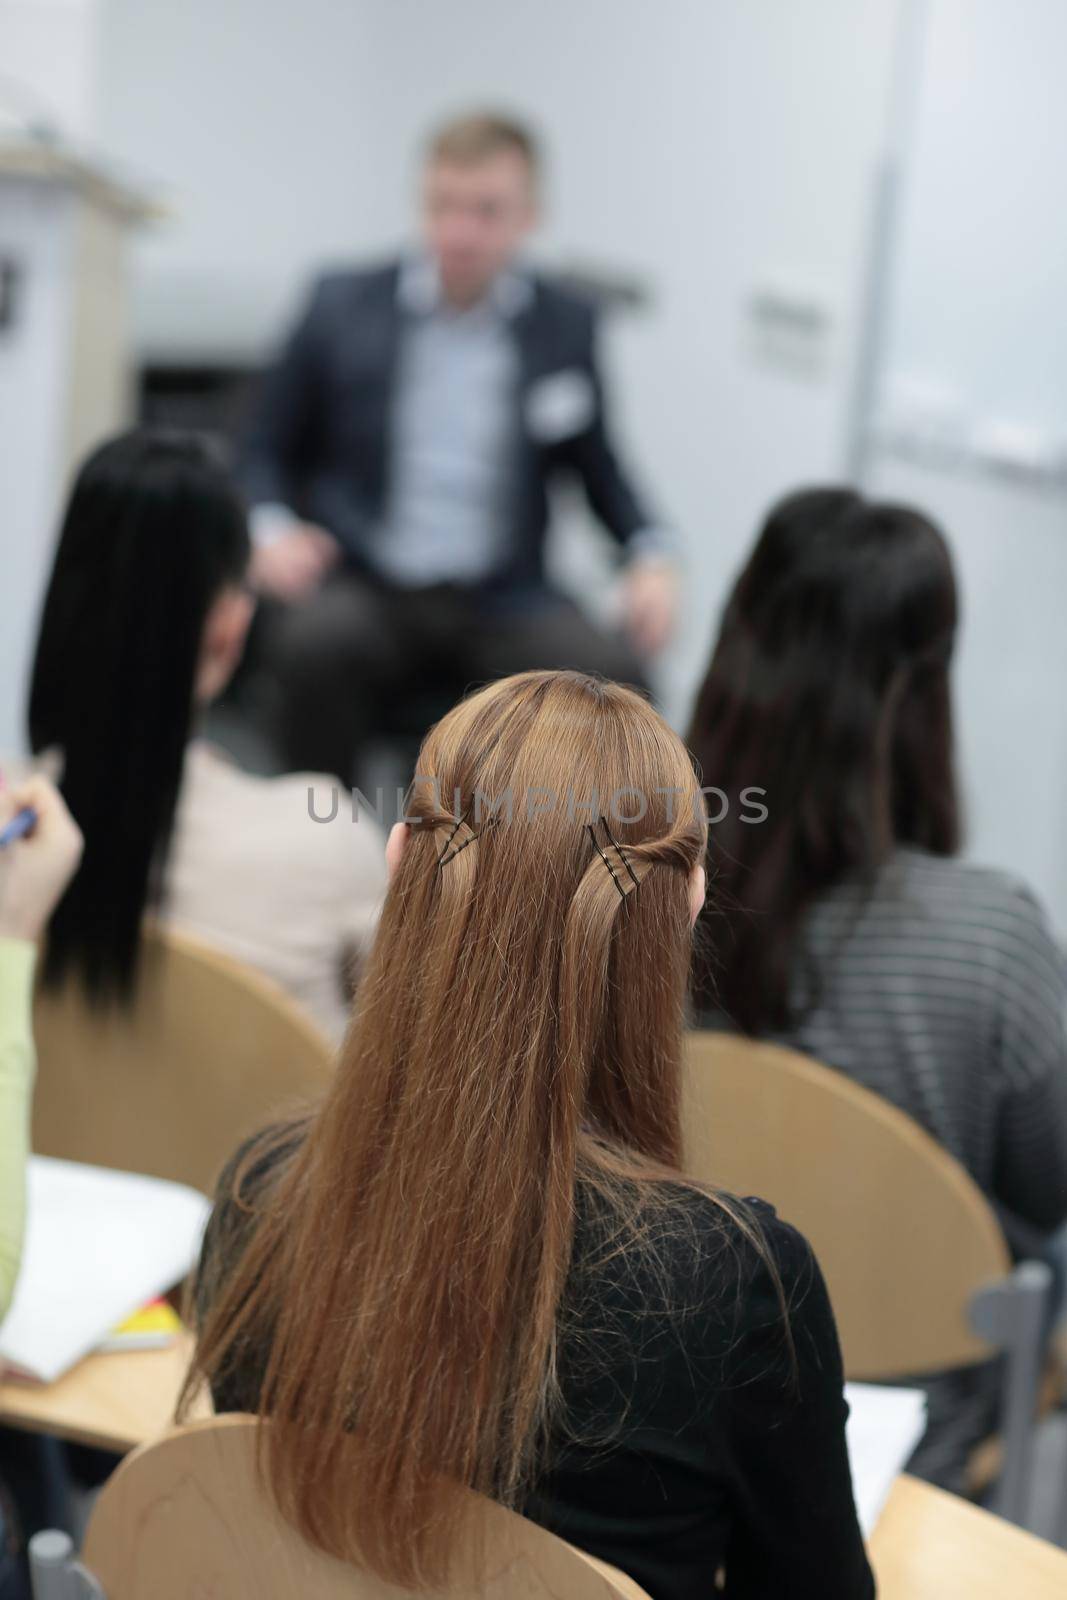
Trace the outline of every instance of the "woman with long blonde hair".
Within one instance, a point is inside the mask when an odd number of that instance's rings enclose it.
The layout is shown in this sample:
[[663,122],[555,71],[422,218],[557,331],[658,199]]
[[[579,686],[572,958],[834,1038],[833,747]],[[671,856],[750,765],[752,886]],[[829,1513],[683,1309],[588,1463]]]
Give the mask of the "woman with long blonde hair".
[[334,1083],[315,1114],[252,1140],[224,1173],[198,1279],[199,1345],[190,1384],[207,1377],[218,1409],[255,1411],[271,1419],[260,1438],[267,1480],[280,1508],[314,1544],[411,1588],[446,1582],[461,1544],[469,1488],[497,1498],[629,1573],[658,1600],[709,1600],[724,1569],[727,1596],[869,1597],[874,1590],[856,1521],[845,1445],[841,1361],[825,1287],[807,1244],[766,1206],[707,1193],[680,1175],[680,1056],[692,925],[702,904],[706,830],[699,784],[682,743],[637,693],[572,672],[531,672],[498,682],[460,703],[425,739],[404,822],[390,838],[391,884]]

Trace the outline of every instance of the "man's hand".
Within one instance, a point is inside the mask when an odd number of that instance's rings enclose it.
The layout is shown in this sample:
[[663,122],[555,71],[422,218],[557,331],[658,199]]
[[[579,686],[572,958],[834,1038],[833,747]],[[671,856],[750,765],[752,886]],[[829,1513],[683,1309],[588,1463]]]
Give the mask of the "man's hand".
[[45,777],[38,776],[0,793],[0,829],[10,822],[22,809],[31,808],[36,814],[36,822],[29,833],[0,849],[0,937],[24,939],[36,942],[80,861],[83,845],[81,834],[58,791]]
[[637,651],[644,656],[654,656],[663,648],[672,633],[676,619],[678,595],[678,577],[675,569],[667,560],[636,560],[625,573],[622,588],[623,616],[628,635]]
[[266,542],[254,546],[250,570],[251,581],[260,592],[277,599],[290,602],[303,599],[318,588],[326,574],[340,562],[341,552],[338,543],[324,530],[310,523],[295,522],[291,529]]

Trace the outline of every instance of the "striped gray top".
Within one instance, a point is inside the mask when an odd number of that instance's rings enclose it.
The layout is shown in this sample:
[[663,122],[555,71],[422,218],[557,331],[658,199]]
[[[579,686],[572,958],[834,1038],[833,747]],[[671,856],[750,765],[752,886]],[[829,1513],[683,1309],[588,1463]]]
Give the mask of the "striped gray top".
[[853,885],[838,887],[815,905],[804,922],[794,985],[796,1022],[780,1040],[844,1072],[910,1114],[947,1148],[1005,1210],[1045,1231],[1067,1217],[1067,964],[1035,899],[1007,874],[902,848],[882,870],[871,893]]

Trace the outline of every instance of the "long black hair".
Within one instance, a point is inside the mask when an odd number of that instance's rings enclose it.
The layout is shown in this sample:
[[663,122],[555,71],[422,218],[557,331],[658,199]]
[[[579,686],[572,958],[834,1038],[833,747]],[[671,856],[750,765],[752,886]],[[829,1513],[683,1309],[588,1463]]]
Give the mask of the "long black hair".
[[[849,488],[820,488],[792,494],[773,509],[727,602],[710,667],[697,699],[688,739],[708,785],[722,790],[730,811],[710,830],[709,859],[715,885],[697,942],[693,994],[698,1011],[717,1010],[743,1031],[757,1034],[787,1027],[799,925],[815,898],[843,880],[870,881],[896,844],[910,844],[944,856],[960,848],[960,819],[954,763],[949,671],[957,622],[957,595],[950,554],[940,531],[916,510],[869,502]],[[745,789],[762,789],[763,821],[752,798],[738,804]]]
[[67,506],[41,620],[29,701],[29,735],[35,753],[57,745],[63,756],[62,792],[86,839],[81,866],[51,920],[44,967],[44,980],[52,986],[75,974],[95,1001],[128,1000],[135,989],[143,913],[159,899],[194,708],[194,690],[206,617],[223,588],[242,583],[250,554],[247,518],[221,463],[197,436],[138,428],[101,445],[82,466]]

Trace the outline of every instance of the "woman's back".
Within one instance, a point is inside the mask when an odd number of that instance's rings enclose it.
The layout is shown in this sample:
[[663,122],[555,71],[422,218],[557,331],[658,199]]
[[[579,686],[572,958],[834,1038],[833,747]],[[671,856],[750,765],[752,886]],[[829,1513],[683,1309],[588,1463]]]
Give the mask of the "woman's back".
[[265,1413],[264,1464],[277,1505],[312,1542],[409,1590],[442,1588],[459,1546],[469,1488],[521,1507],[629,1570],[661,1600],[709,1597],[722,1562],[735,1595],[863,1596],[871,1593],[845,1457],[841,1364],[826,1294],[804,1243],[768,1216],[766,1241],[737,1204],[689,1189],[679,1171],[682,1033],[693,924],[704,896],[705,811],[691,760],[675,734],[637,693],[579,674],[528,672],[493,684],[462,701],[426,736],[405,810],[387,845],[391,883],[335,1074],[315,1114],[258,1144],[222,1191],[204,1273],[194,1379],[206,1378],[219,1402]]
[[827,892],[810,908],[801,926],[792,972],[791,1023],[774,1037],[846,1073],[910,1114],[958,1159],[984,1189],[1020,1218],[1044,1229],[1056,1226],[1067,1213],[1067,963],[1034,899],[1007,874],[901,847],[878,873],[873,885],[847,884]]
[[1032,898],[1005,876],[958,862],[961,832],[952,725],[950,669],[959,617],[951,552],[940,530],[915,509],[868,501],[855,490],[827,488],[797,492],[774,506],[732,591],[693,719],[689,740],[703,768],[729,796],[754,784],[764,804],[760,821],[734,807],[712,831],[711,854],[720,895],[696,953],[694,992],[699,1011],[745,1033],[790,1044],[838,1068],[907,1111],[964,1164],[984,1189],[1025,1222],[1048,1231],[1067,1216],[1067,1047],[1064,1036],[1065,965]]
[[[656,1211],[640,1250],[620,1249],[604,1200],[589,1191],[577,1192],[574,1256],[560,1312],[556,1362],[561,1402],[538,1473],[520,1509],[544,1527],[633,1576],[655,1600],[708,1600],[719,1567],[727,1572],[727,1596],[858,1600],[874,1592],[854,1512],[843,1430],[845,1408],[840,1351],[825,1285],[806,1240],[759,1201],[729,1202],[729,1212],[706,1195],[680,1184],[672,1186],[672,1207]],[[253,1140],[223,1174],[198,1279],[198,1312],[202,1319],[239,1259],[276,1170],[300,1144],[297,1132],[257,1157]],[[256,1412],[271,1344],[265,1329],[240,1365],[212,1384],[216,1410]],[[755,1248],[748,1225],[759,1228],[768,1255]],[[235,1175],[244,1166],[240,1203],[233,1198]]]
[[168,861],[162,916],[271,976],[309,1010],[328,1037],[338,1041],[346,1026],[355,971],[372,938],[378,906],[385,889],[384,839],[375,821],[362,813],[355,824],[343,808],[331,822],[316,822],[308,812],[308,788],[315,785],[323,815],[328,815],[329,779],[300,773],[269,779],[249,775],[208,745],[194,740],[187,753]]
[[76,978],[94,1001],[126,1003],[135,995],[145,914],[168,917],[261,969],[292,991],[335,1039],[343,1030],[351,985],[346,967],[365,941],[385,882],[383,845],[375,825],[318,827],[309,814],[303,778],[268,781],[246,776],[192,738],[202,712],[225,687],[239,661],[254,605],[245,580],[250,548],[246,514],[222,464],[199,437],[144,427],[105,442],[84,462],[68,501],[41,618],[28,715],[32,749],[60,771],[63,792],[86,838],[83,864],[51,923],[44,978],[53,986]]

